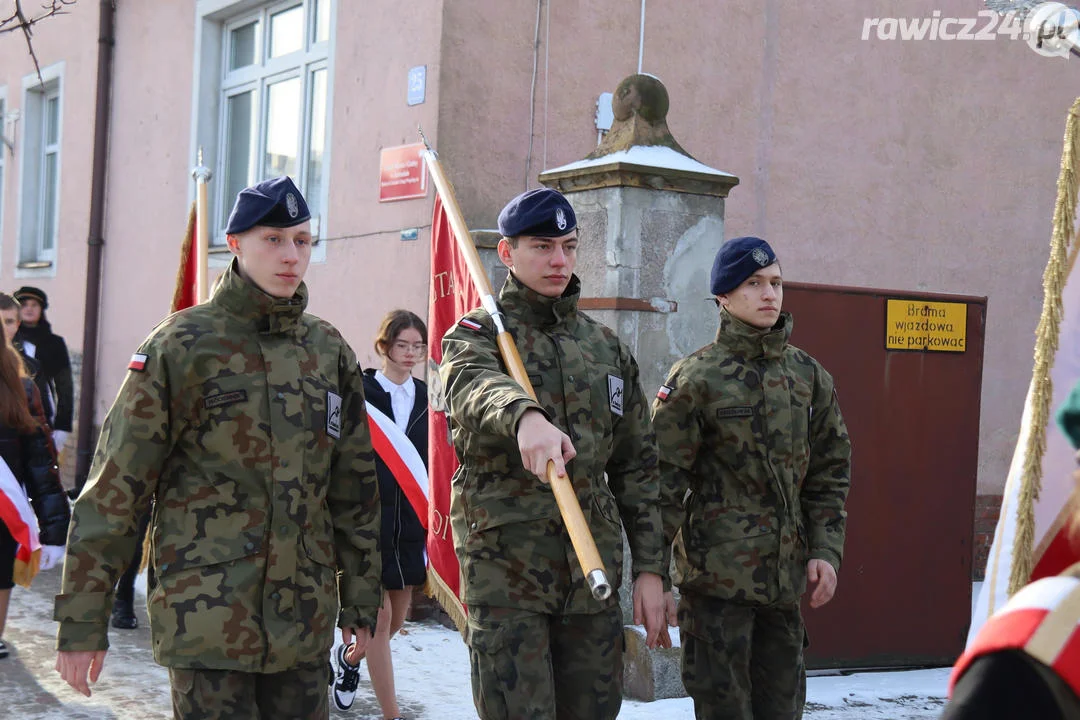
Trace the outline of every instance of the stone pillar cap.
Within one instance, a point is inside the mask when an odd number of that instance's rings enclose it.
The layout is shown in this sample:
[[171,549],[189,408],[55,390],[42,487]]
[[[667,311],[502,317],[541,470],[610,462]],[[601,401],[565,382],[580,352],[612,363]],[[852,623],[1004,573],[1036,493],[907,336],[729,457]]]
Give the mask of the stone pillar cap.
[[666,122],[670,99],[662,82],[653,75],[636,74],[623,79],[612,96],[613,126],[599,146],[583,160],[548,170],[540,175],[540,182],[563,192],[569,192],[606,187],[629,186],[724,197],[740,181],[735,176],[700,163],[687,153],[673,137]]

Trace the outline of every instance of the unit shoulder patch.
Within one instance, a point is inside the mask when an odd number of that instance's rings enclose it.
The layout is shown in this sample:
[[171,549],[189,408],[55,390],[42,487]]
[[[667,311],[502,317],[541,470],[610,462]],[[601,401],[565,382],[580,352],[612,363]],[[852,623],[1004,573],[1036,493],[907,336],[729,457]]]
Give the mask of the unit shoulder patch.
[[607,374],[608,387],[609,407],[612,413],[619,416],[623,416],[624,394],[624,382],[622,378],[614,375]]

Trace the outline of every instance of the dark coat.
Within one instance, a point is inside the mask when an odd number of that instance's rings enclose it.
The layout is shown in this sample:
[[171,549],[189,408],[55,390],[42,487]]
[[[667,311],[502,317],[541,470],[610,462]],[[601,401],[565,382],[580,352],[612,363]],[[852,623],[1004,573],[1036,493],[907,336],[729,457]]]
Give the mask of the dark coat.
[[[0,425],[0,456],[26,491],[39,524],[39,537],[43,545],[65,546],[70,516],[70,504],[61,484],[57,465],[46,433],[41,427],[30,433],[22,433],[16,429]],[[37,397],[36,388],[28,378],[24,382],[32,414],[36,417],[40,411],[40,402]]]
[[33,356],[41,366],[41,374],[55,396],[55,414],[50,418],[53,429],[68,432],[72,431],[74,390],[72,371],[69,354],[64,339],[60,336],[53,333],[47,320],[43,317],[35,326],[21,325],[16,335],[15,339],[25,351],[27,343],[34,344]]
[[956,684],[953,694],[940,720],[1055,720],[1068,720],[1080,717],[1080,701],[1065,681],[1044,665],[1019,651],[1009,650],[990,654],[976,659]]
[[14,344],[21,357],[28,376],[33,379],[38,389],[44,413],[43,421],[51,427],[55,413],[53,405],[52,389],[42,371],[40,361],[26,354],[21,342],[16,340]]
[[[422,586],[426,578],[424,553],[426,541],[426,532],[412,506],[385,463],[376,454],[376,465],[382,509],[382,526],[381,543],[383,562],[382,579],[386,589],[401,589],[406,586]],[[420,454],[426,467],[428,459],[427,385],[417,379],[414,405],[407,426],[407,435]],[[374,369],[364,370],[364,390],[367,401],[393,420],[392,400],[376,379]]]

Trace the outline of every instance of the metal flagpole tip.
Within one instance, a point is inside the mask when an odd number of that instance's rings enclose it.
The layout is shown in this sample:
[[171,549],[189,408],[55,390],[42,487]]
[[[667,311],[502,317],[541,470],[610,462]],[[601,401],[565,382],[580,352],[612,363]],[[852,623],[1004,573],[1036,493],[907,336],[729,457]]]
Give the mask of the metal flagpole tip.
[[588,584],[593,595],[598,600],[605,600],[612,594],[612,589],[609,583],[605,572],[601,569],[595,569],[588,574],[587,579]]
[[192,175],[196,182],[205,183],[209,181],[212,177],[212,171],[203,165],[203,151],[200,146],[197,156],[197,166],[192,171]]

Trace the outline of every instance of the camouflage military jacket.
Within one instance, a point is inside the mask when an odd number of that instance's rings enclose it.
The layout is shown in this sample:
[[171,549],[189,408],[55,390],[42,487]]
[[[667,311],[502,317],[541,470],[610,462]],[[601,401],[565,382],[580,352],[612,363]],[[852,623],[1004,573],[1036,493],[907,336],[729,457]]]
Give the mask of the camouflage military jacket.
[[273,673],[327,657],[340,601],[340,626],[374,625],[381,598],[379,549],[380,515],[373,455],[367,429],[361,374],[353,352],[332,325],[303,312],[308,296],[303,284],[291,300],[273,298],[241,278],[233,262],[209,302],[171,315],[152,332],[132,360],[127,376],[102,428],[88,482],[75,505],[61,590],[55,604],[59,650],[93,650],[107,648],[106,630],[115,582],[133,554],[138,519],[153,506],[150,558],[158,578],[147,599],[155,659],[165,666]]
[[675,539],[676,581],[682,590],[735,601],[764,604],[797,602],[806,587],[806,563],[814,557],[840,568],[846,523],[845,503],[850,479],[850,442],[835,396],[832,377],[807,353],[788,344],[793,322],[787,312],[771,330],[757,330],[723,311],[716,341],[675,364],[653,404],[653,420],[657,435],[663,488],[669,493],[662,499],[666,539]]
[[516,438],[517,423],[529,408],[538,409],[570,437],[577,453],[567,470],[611,581],[617,587],[622,571],[622,525],[627,531],[635,575],[645,570],[666,577],[659,512],[655,442],[635,360],[611,330],[578,312],[579,282],[575,276],[562,298],[547,298],[527,288],[510,275],[498,299],[538,398],[536,403],[506,373],[497,348],[492,320],[482,311],[471,312],[444,336],[441,374],[447,397],[454,444],[462,463],[451,482],[451,523],[462,575],[462,600],[468,605],[514,607],[544,613],[594,613],[616,602],[615,596],[602,603],[591,597],[550,488],[523,468]]

